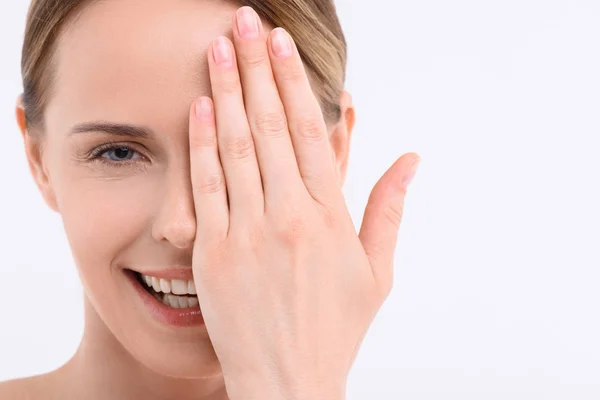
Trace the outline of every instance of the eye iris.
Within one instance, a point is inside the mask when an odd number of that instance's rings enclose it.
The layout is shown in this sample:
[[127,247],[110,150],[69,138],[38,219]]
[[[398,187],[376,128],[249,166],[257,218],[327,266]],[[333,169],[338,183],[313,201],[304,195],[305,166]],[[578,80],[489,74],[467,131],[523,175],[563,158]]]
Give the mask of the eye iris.
[[118,160],[121,160],[130,158],[131,157],[127,157],[133,153],[127,148],[118,148],[113,150],[114,154]]

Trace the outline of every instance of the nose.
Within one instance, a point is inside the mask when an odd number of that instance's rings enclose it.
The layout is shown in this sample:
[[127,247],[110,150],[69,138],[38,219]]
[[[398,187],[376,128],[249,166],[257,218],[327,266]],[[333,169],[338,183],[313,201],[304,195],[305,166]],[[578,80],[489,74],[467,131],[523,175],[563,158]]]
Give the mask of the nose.
[[163,194],[163,200],[153,226],[153,238],[158,241],[168,241],[174,246],[181,249],[192,248],[196,233],[196,218],[192,190],[191,181],[189,173],[185,174],[178,173],[176,177],[173,173],[166,181],[167,183]]

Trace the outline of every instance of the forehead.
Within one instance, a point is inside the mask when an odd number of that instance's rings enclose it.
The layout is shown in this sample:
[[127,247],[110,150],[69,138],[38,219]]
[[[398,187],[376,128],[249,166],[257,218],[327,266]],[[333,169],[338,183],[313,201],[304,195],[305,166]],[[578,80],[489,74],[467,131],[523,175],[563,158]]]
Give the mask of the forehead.
[[238,6],[230,2],[217,0],[106,0],[91,2],[68,26],[62,35],[55,54],[55,84],[46,112],[48,127],[63,128],[68,124],[86,120],[110,119],[150,125],[158,129],[173,129],[173,124],[185,125],[190,102],[200,94],[211,94],[206,56],[209,43],[220,34],[231,38],[231,28],[233,15]]

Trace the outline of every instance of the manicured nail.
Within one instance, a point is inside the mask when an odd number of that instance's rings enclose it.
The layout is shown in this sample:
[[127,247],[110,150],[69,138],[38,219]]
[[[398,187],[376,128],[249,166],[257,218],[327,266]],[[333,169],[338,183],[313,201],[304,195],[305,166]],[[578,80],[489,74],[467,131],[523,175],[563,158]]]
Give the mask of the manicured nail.
[[278,27],[273,30],[272,34],[273,34],[271,41],[273,52],[276,57],[281,58],[285,58],[291,56],[292,52],[292,47],[291,38],[287,32],[282,28]]
[[240,36],[244,39],[249,40],[257,39],[259,36],[259,19],[257,14],[252,8],[248,6],[244,6],[237,10],[237,20],[238,32]]
[[231,67],[233,57],[231,47],[226,38],[221,36],[213,41],[213,56],[217,65],[224,67]]
[[418,167],[420,163],[420,158],[415,159],[409,168],[409,172],[404,177],[401,183],[402,188],[407,189],[409,185],[413,179],[416,173]]

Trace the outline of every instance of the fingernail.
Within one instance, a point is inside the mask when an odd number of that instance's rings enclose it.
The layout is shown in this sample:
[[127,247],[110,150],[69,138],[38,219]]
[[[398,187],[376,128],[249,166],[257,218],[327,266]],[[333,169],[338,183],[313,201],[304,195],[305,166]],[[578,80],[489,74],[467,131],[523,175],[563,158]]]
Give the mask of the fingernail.
[[278,27],[273,30],[273,34],[271,42],[274,55],[279,58],[284,58],[289,57],[292,53],[292,46],[291,39],[287,32],[282,28]]
[[401,183],[401,185],[403,189],[407,189],[414,177],[420,163],[420,157],[419,157],[412,163],[407,174],[404,177]]
[[224,67],[230,67],[232,64],[232,52],[231,47],[225,37],[221,36],[213,41],[213,56],[217,65]]
[[238,32],[240,36],[244,39],[251,40],[259,38],[259,21],[258,16],[252,8],[248,6],[244,6],[237,10],[237,22]]
[[211,116],[211,102],[205,97],[201,97],[196,103],[195,110],[197,118],[204,120],[205,119],[209,119]]

